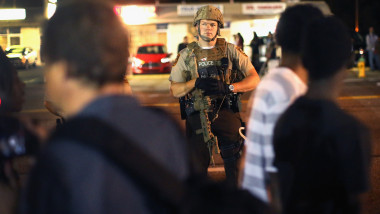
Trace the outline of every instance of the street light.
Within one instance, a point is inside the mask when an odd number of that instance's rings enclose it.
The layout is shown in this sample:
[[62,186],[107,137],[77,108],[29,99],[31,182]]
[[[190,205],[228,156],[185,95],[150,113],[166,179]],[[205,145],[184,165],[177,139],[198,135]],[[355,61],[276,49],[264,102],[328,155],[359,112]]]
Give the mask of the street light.
[[57,6],[57,0],[48,0],[47,7],[47,18],[50,19],[54,14],[56,10]]
[[144,6],[131,5],[127,6],[116,6],[114,10],[121,17],[124,22],[125,23],[129,25],[138,25],[145,24],[149,23],[149,19],[157,16],[156,14],[156,10],[155,6]]

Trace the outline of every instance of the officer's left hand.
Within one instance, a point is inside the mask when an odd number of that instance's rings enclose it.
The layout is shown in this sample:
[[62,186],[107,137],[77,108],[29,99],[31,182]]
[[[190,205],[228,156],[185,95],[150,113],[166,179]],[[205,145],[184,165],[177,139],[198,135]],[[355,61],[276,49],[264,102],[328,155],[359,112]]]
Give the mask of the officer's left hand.
[[226,94],[230,93],[229,86],[229,85],[220,80],[218,80],[217,79],[216,84],[217,82],[216,87],[213,87],[212,90],[206,90],[204,93],[204,95],[213,95]]

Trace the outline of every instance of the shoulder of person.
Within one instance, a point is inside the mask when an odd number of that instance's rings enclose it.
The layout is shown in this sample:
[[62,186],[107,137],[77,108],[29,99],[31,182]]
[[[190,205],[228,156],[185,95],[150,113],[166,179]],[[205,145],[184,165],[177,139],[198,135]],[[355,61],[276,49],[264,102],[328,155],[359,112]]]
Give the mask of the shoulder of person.
[[243,50],[239,47],[231,43],[228,43],[227,41],[227,47],[229,52],[232,53],[233,53],[234,56],[238,55],[236,54],[242,55],[247,57],[247,56]]
[[192,42],[187,45],[187,48],[184,49],[185,51],[187,49],[187,51],[191,51],[198,47],[198,43],[195,41]]
[[223,46],[221,45],[226,46],[229,48],[233,48],[238,47],[234,44],[229,42],[227,42],[225,38],[217,38],[216,45],[217,46]]
[[194,41],[194,42],[189,43],[187,46],[188,47],[186,47],[179,52],[179,54],[182,56],[180,57],[186,58],[193,53],[196,48],[200,48],[199,47],[198,43]]
[[189,55],[192,51],[192,50],[188,48],[190,47],[185,47],[187,48],[182,49],[177,55],[173,63],[172,67],[176,66],[178,62],[179,63],[180,61],[180,63],[184,63],[184,62]]

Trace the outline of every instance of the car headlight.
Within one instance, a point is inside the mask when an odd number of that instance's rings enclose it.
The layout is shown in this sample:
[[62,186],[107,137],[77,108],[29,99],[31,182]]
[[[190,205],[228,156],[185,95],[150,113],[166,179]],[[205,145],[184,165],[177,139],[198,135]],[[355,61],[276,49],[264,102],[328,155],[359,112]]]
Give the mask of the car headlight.
[[141,67],[145,62],[144,61],[139,59],[135,57],[133,57],[133,61],[132,64],[133,62],[132,66],[137,67]]
[[166,63],[170,62],[170,58],[166,57],[161,59],[161,63]]

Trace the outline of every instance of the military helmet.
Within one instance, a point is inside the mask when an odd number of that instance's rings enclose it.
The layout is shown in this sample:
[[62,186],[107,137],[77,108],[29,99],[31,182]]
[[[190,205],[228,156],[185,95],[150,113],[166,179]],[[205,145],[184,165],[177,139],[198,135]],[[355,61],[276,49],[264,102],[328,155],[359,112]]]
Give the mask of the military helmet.
[[209,5],[199,8],[198,10],[194,17],[193,26],[196,26],[199,21],[202,20],[213,20],[218,22],[220,28],[224,28],[224,25],[223,16],[220,10],[217,8],[213,6]]

